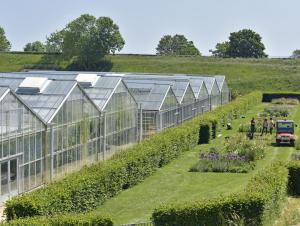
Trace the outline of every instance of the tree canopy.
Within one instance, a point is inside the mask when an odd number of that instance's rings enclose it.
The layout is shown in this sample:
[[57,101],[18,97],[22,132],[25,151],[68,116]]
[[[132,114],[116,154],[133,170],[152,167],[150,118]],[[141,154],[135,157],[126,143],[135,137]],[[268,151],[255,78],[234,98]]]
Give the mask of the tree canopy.
[[46,52],[46,48],[44,44],[43,43],[39,41],[34,41],[36,42],[28,43],[26,44],[24,48],[24,52]]
[[183,35],[179,35],[177,34],[173,36],[169,35],[167,35],[163,36],[159,42],[157,48],[156,47],[157,55],[200,55],[200,53],[198,49],[197,49],[192,41],[188,41],[186,37]]
[[9,51],[11,47],[11,43],[8,40],[5,35],[5,32],[3,28],[1,26],[0,28],[0,51]]
[[93,15],[85,14],[67,24],[63,30],[52,33],[47,39],[46,49],[50,52],[61,52],[66,59],[76,58],[75,61],[79,68],[84,69],[93,69],[97,68],[97,65],[106,54],[113,53],[121,50],[124,46],[125,42],[119,31],[119,27],[108,17],[103,17],[95,18]]
[[261,36],[257,33],[249,29],[244,29],[237,32],[232,32],[229,37],[229,41],[218,43],[215,50],[210,50],[214,56],[223,57],[231,57],[236,58],[234,57],[251,58],[258,58],[267,57],[267,56],[264,51],[265,49]]
[[298,50],[294,50],[291,57],[294,58],[300,58],[300,49],[296,49]]

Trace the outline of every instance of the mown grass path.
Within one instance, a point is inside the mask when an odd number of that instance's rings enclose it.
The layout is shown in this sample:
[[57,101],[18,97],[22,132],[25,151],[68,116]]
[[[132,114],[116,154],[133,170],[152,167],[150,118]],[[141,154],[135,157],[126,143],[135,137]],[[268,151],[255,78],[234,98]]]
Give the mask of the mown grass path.
[[[256,172],[272,162],[276,160],[287,161],[293,149],[292,147],[276,147],[270,146],[267,151],[266,156],[263,160],[258,161],[255,170],[246,174],[224,173],[195,173],[189,172],[190,167],[197,162],[200,151],[213,147],[219,148],[225,136],[231,136],[237,133],[239,124],[247,122],[266,106],[262,104],[255,107],[247,113],[244,118],[237,119],[232,122],[233,130],[228,131],[223,128],[218,134],[218,138],[212,141],[210,144],[197,146],[192,150],[185,153],[177,159],[159,170],[140,184],[122,192],[113,198],[107,201],[96,210],[108,214],[112,217],[115,224],[119,224],[143,222],[149,221],[154,208],[163,203],[170,202],[180,202],[200,199],[201,198],[211,198],[220,195],[227,195],[238,191],[242,189],[246,186],[247,182]],[[299,118],[300,107],[294,109],[291,116],[294,118]],[[276,139],[272,136],[268,135],[266,139],[271,142]]]

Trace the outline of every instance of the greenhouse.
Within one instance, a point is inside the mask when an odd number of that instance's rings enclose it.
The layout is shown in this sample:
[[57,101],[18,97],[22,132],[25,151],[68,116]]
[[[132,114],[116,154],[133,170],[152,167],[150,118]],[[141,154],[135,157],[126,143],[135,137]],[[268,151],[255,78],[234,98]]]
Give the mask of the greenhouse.
[[42,179],[43,159],[43,142],[45,131],[45,125],[42,120],[31,110],[24,103],[16,94],[6,87],[0,87],[0,107],[1,139],[0,144],[1,184],[0,191],[1,193],[0,200],[3,201],[10,197],[39,186],[43,183]]
[[[0,86],[7,86],[14,90],[17,94],[24,102],[28,106],[46,123],[45,139],[42,143],[43,150],[42,161],[44,163],[42,177],[44,183],[60,177],[68,173],[79,169],[84,165],[97,161],[102,156],[100,152],[100,113],[94,104],[77,83],[76,81],[63,81],[51,80],[44,77],[8,78],[1,77],[0,80]],[[34,175],[39,167],[30,164],[40,159],[40,155],[36,154],[30,155],[30,159],[26,159],[26,153],[24,156],[24,162],[31,165],[24,165],[22,177],[29,175]],[[24,182],[24,190],[29,190],[33,188],[33,181],[37,179],[33,179],[28,182]],[[30,139],[30,145],[35,144],[39,135],[34,133]]]
[[53,71],[35,71],[33,72],[13,73],[2,75],[6,77],[15,76],[13,77],[28,76],[44,76],[51,79],[62,80],[70,80],[77,81],[82,87],[101,113],[102,121],[101,132],[102,142],[101,150],[105,150],[104,154],[104,158],[107,158],[113,154],[116,150],[126,148],[127,146],[137,142],[138,137],[137,130],[137,103],[120,77],[112,76],[106,75],[108,76],[100,76],[96,73],[63,72]]
[[[146,82],[142,80],[124,80],[127,86],[133,95],[137,102],[141,105],[140,108],[139,117],[143,119],[139,121],[139,132],[140,139],[147,137],[158,132],[165,128],[171,127],[176,125],[178,121],[178,102],[174,93],[170,85],[168,84],[158,84],[154,82]],[[140,123],[142,120],[142,124]]]
[[178,114],[179,112],[178,120],[178,124],[186,120],[193,118],[196,114],[196,110],[195,105],[196,99],[193,91],[189,81],[187,78],[177,78],[174,76],[162,76],[152,75],[154,76],[148,75],[143,75],[143,77],[137,74],[132,75],[132,74],[128,75],[125,75],[124,78],[126,80],[141,80],[145,83],[150,83],[165,84],[170,85],[176,97],[179,104],[178,107]]
[[208,91],[209,97],[210,106],[210,110],[212,110],[221,105],[221,95],[219,87],[217,83],[216,78],[212,77],[205,77],[199,76],[204,82]]
[[195,106],[196,110],[196,113],[199,114],[210,110],[209,95],[208,91],[204,82],[203,79],[199,78],[196,76],[188,76],[192,89],[196,98]]
[[225,76],[219,75],[218,76],[214,76],[216,79],[218,85],[221,92],[221,103],[222,105],[228,103],[230,100],[230,92]]

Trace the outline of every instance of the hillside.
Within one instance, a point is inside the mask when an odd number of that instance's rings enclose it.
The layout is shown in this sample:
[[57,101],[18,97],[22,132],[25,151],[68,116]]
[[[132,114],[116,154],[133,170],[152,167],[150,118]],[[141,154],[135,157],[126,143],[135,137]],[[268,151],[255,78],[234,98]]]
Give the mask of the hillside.
[[[112,64],[110,71],[121,72],[143,72],[166,73],[201,74],[213,75],[211,74],[222,74],[226,75],[232,89],[241,93],[245,93],[253,90],[274,91],[300,91],[300,60],[288,59],[228,59],[196,57],[169,57],[147,56],[123,55],[107,56],[107,58],[111,60]],[[64,70],[68,68],[69,62],[60,60],[59,57],[54,55],[46,57],[38,54],[12,54],[2,53],[0,56],[0,72],[17,71],[27,68],[57,69]]]

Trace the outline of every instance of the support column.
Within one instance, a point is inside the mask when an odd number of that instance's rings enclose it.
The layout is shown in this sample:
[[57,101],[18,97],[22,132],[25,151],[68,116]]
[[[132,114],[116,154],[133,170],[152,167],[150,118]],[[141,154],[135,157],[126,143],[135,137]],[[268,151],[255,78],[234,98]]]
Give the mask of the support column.
[[54,135],[53,124],[51,124],[50,127],[50,182],[54,181],[53,180],[54,174]]
[[138,119],[140,124],[139,125],[139,142],[141,142],[143,138],[143,117],[142,112],[143,114],[142,105],[141,103],[139,106],[139,119]]

